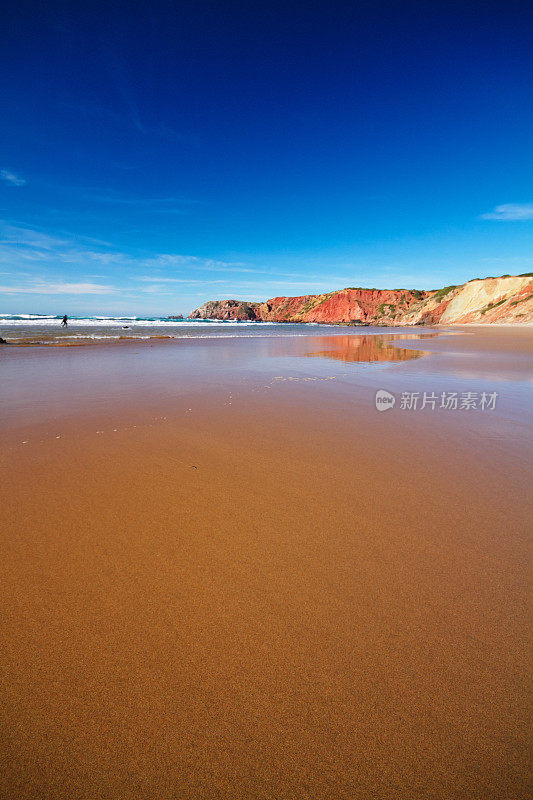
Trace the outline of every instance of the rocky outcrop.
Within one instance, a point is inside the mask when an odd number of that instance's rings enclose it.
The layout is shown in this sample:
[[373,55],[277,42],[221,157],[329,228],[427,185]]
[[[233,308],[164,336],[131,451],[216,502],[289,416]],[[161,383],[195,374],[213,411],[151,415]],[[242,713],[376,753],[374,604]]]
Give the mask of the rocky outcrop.
[[256,312],[259,303],[250,303],[234,300],[228,300],[224,301],[209,301],[194,311],[189,316],[190,319],[206,319],[229,320],[237,320],[242,321],[259,319]]
[[449,286],[439,290],[424,291],[414,290],[388,290],[349,288],[324,294],[295,297],[276,297],[261,304],[232,300],[208,302],[192,313],[189,318],[247,320],[285,322],[341,323],[348,324],[398,326],[412,325],[510,323],[533,324],[533,274],[518,276],[505,276],[498,278],[476,279],[459,286]]

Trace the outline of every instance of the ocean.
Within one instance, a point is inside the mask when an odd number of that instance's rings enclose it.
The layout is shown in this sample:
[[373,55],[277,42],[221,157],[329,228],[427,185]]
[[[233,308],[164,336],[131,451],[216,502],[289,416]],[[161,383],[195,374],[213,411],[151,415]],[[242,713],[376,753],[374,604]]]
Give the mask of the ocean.
[[154,316],[91,316],[69,317],[68,328],[61,327],[62,315],[16,314],[0,314],[0,337],[13,344],[74,344],[98,340],[147,339],[155,337],[176,338],[260,337],[317,335],[322,332],[333,335],[349,330],[353,332],[353,328],[309,323],[305,324],[264,322],[178,319]]

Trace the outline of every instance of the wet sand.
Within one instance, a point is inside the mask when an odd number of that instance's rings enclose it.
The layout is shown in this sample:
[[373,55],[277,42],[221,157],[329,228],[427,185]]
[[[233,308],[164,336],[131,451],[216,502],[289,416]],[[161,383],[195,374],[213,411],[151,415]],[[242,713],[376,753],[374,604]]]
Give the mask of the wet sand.
[[[411,340],[388,336],[378,343],[332,340],[186,343],[161,342],[123,347],[14,349],[1,355],[2,453],[2,736],[1,798],[198,798],[376,800],[520,800],[531,795],[528,773],[529,628],[528,597],[531,519],[531,333],[481,331]],[[497,389],[501,399],[495,412],[375,411],[376,387],[397,392],[425,388]],[[432,354],[404,360],[395,352],[402,340],[410,352]],[[373,360],[376,350],[394,351],[390,363]]]

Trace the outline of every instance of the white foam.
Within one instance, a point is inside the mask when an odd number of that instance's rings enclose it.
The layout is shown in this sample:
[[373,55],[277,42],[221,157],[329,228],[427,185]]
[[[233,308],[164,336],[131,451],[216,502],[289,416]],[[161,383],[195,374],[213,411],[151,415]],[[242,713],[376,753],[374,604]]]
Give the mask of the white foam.
[[[173,320],[157,318],[113,317],[87,317],[83,318],[69,318],[68,328],[85,327],[123,327],[122,323],[127,323],[129,327],[155,327],[172,328],[191,327],[196,328],[202,325],[232,327],[243,327],[257,325],[273,325],[278,323],[266,322],[223,320]],[[6,315],[0,315],[0,327],[7,326],[22,326],[26,327],[43,326],[55,326],[60,327],[60,318],[48,316],[26,315]]]

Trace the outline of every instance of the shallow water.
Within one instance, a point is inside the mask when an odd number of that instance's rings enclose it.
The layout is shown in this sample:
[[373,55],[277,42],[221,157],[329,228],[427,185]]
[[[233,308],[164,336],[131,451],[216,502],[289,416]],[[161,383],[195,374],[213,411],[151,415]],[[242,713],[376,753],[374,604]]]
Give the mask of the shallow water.
[[[404,424],[409,415],[417,425],[429,415],[437,425],[453,423],[494,434],[500,424],[511,425],[501,436],[519,437],[532,432],[531,400],[533,385],[533,335],[531,331],[478,329],[468,332],[400,329],[385,333],[383,328],[365,328],[363,333],[356,329],[340,326],[274,325],[231,323],[210,326],[193,323],[194,333],[175,340],[101,341],[95,347],[0,347],[0,414],[8,431],[10,420],[17,419],[24,426],[42,419],[56,419],[88,410],[121,409],[138,403],[161,406],[166,413],[182,398],[190,395],[213,398],[236,389],[266,392],[283,382],[310,387],[318,381],[329,381],[328,396],[337,398],[349,411],[362,402],[376,413],[373,400],[381,389],[394,395],[395,402],[385,414]],[[405,393],[414,393],[416,408],[406,408]],[[494,408],[487,408],[487,396],[498,394]],[[457,407],[446,399],[456,393]],[[467,409],[466,394],[476,402]]]

